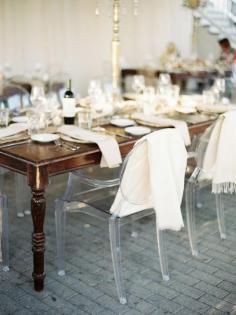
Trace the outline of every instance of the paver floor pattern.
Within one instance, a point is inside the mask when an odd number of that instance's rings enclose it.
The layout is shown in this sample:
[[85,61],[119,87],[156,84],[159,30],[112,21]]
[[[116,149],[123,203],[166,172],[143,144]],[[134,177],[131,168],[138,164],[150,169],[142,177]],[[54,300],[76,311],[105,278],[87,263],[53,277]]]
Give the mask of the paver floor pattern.
[[[197,220],[200,233],[199,244],[200,254],[199,258],[192,258],[190,251],[186,228],[179,232],[167,231],[167,243],[169,267],[171,279],[167,282],[162,281],[157,251],[155,229],[155,219],[153,215],[135,222],[132,227],[137,233],[137,237],[130,237],[131,225],[122,228],[122,247],[125,282],[128,298],[128,305],[120,305],[117,299],[110,252],[108,234],[108,223],[79,213],[69,213],[67,219],[66,264],[67,275],[61,278],[57,274],[55,261],[56,255],[56,245],[54,215],[54,199],[62,194],[66,181],[66,176],[60,176],[53,178],[48,188],[47,195],[48,204],[45,224],[46,242],[46,276],[45,290],[41,293],[34,292],[31,278],[32,266],[31,237],[32,228],[31,217],[17,218],[14,210],[13,174],[7,173],[4,187],[9,199],[10,227],[10,254],[11,268],[9,273],[0,272],[0,314],[48,314],[52,315],[73,314],[97,314],[101,315],[120,314],[136,315],[141,314],[177,314],[181,315],[208,314],[236,314],[236,195],[224,195],[227,233],[227,237],[225,241],[220,240],[217,225],[214,199],[210,192],[210,188],[201,192],[200,197],[203,202],[203,207],[197,211]],[[183,204],[183,214],[186,206]]]

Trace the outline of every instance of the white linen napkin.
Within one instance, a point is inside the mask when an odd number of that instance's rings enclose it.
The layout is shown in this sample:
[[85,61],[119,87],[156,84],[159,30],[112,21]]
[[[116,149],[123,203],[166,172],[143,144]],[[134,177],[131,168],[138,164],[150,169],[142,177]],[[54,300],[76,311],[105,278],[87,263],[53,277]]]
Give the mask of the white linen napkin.
[[99,147],[102,153],[102,157],[100,165],[102,167],[115,167],[122,163],[122,160],[119,148],[119,146],[115,138],[111,136],[107,135],[100,134],[74,126],[65,125],[58,128],[58,132],[69,136],[74,138],[92,142],[96,143]]
[[144,137],[136,143],[134,150],[128,161],[121,183],[114,202],[111,207],[110,212],[118,215],[122,217],[150,208],[154,208],[157,220],[157,227],[162,230],[169,229],[177,231],[184,226],[180,207],[183,194],[185,172],[187,160],[187,153],[182,139],[177,131],[169,128],[154,132]]
[[0,128],[0,138],[2,138],[12,136],[19,133],[27,130],[28,128],[26,123],[15,123],[8,126],[9,127]]
[[140,113],[134,113],[132,116],[133,119],[136,119],[145,122],[150,123],[159,127],[164,126],[162,127],[168,126],[172,126],[176,128],[182,137],[186,146],[190,145],[191,143],[191,141],[189,133],[187,124],[183,121],[160,117],[151,115],[147,115]]
[[236,106],[231,104],[224,105],[226,104],[209,105],[208,105],[201,104],[196,106],[197,110],[200,111],[211,113],[223,113],[228,111],[235,110],[236,108]]
[[223,114],[219,117],[212,131],[206,151],[203,162],[203,168],[207,174],[211,174],[212,178],[212,193],[235,193],[236,191],[236,125],[236,110],[234,110]]

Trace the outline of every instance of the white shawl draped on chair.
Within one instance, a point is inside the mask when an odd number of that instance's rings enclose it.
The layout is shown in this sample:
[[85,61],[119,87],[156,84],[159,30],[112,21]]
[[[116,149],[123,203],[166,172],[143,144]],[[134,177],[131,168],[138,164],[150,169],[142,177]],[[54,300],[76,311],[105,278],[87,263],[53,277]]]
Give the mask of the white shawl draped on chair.
[[236,126],[236,110],[230,111],[220,116],[215,125],[212,131],[206,151],[203,163],[203,168],[206,173],[212,175],[212,193],[236,193]]
[[157,227],[162,230],[166,229],[179,230],[184,226],[180,207],[184,188],[184,181],[187,158],[187,153],[182,139],[179,133],[174,129],[164,129],[151,133],[137,142],[133,151],[129,159],[121,182],[120,187],[110,211],[115,214],[121,217],[126,216],[139,211],[150,208],[154,208],[156,213],[157,223]]

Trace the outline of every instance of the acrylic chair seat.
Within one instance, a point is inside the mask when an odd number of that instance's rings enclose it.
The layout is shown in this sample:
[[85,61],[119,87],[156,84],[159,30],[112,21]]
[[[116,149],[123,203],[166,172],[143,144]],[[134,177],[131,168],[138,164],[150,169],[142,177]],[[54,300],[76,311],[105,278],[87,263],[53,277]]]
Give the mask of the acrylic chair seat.
[[[128,160],[132,152],[131,152],[124,161],[120,171],[120,177],[117,177],[117,170],[109,170],[109,172],[114,172],[113,179],[109,173],[108,179],[104,180],[89,176],[85,175],[85,173],[79,171],[70,173],[66,191],[63,197],[56,200],[55,203],[55,214],[57,241],[58,274],[61,276],[65,275],[65,235],[66,231],[65,226],[67,212],[74,208],[73,202],[78,211],[100,219],[104,219],[109,221],[109,231],[111,252],[115,279],[118,296],[121,304],[125,304],[127,301],[122,273],[121,262],[120,229],[123,224],[132,223],[133,221],[154,213],[152,209],[147,209],[125,217],[121,217],[110,213],[110,207],[114,200]],[[169,280],[168,266],[167,261],[164,238],[164,233],[166,232],[157,229],[157,237],[159,257],[163,280]],[[73,191],[75,185],[72,181],[76,179],[79,183],[88,185],[90,187],[75,195]],[[102,193],[104,190],[104,196]]]
[[[204,132],[199,141],[195,156],[197,164],[191,175],[187,181],[185,194],[186,202],[186,214],[187,226],[190,244],[191,249],[193,257],[198,255],[197,235],[198,235],[196,227],[196,208],[201,208],[200,206],[196,207],[197,203],[201,205],[202,203],[200,197],[199,190],[211,184],[212,182],[210,174],[207,174],[203,167],[203,162],[205,154],[210,137],[212,131],[215,125],[215,122]],[[218,225],[221,239],[226,239],[226,233],[224,215],[224,207],[222,198],[222,194],[215,194],[216,210]]]

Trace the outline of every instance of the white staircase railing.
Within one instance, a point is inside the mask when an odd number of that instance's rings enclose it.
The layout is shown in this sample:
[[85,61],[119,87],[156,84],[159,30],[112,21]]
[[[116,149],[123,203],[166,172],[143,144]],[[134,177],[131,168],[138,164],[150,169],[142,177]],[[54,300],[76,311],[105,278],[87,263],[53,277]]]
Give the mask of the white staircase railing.
[[233,48],[236,48],[236,0],[209,0],[207,5],[203,7],[198,8],[194,13],[194,17],[200,19],[199,25],[203,26],[208,27],[209,32],[213,34],[218,34],[221,38],[225,37],[229,39]]

